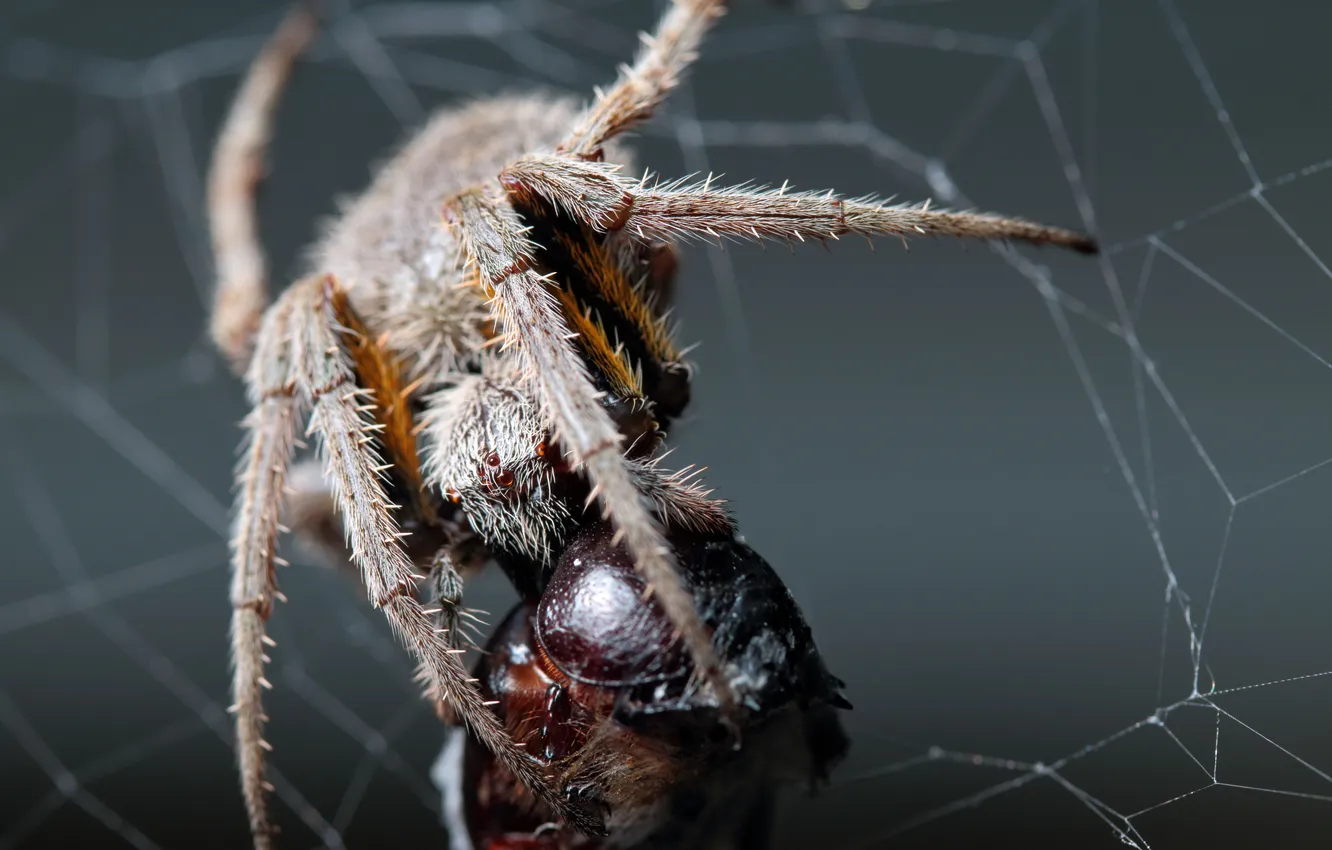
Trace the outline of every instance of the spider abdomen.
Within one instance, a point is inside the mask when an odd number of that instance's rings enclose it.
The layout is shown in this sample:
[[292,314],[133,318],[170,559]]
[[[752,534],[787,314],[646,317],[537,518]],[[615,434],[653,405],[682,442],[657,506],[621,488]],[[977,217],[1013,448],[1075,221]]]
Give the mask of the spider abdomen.
[[[436,376],[471,362],[495,332],[479,287],[458,286],[466,280],[461,248],[454,234],[442,225],[441,212],[445,199],[471,186],[496,184],[496,176],[506,164],[531,151],[549,150],[557,143],[579,111],[574,101],[529,94],[497,97],[439,111],[377,171],[367,189],[347,201],[311,251],[309,265],[315,272],[332,274],[347,291],[357,313],[376,334],[386,335],[386,343],[416,375]],[[612,146],[612,156],[620,156],[619,148]]]

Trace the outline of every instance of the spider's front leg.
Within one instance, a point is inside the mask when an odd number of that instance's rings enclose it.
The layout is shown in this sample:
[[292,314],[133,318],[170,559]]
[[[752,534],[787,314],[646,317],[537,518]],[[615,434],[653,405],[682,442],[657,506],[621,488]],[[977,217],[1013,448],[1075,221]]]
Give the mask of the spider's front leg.
[[1084,233],[995,214],[930,209],[929,204],[889,205],[870,199],[843,199],[830,192],[815,193],[765,189],[717,187],[709,179],[691,186],[674,183],[648,185],[646,176],[638,182],[621,176],[618,166],[555,155],[527,157],[504,168],[500,181],[511,194],[530,203],[534,198],[553,205],[568,215],[603,232],[625,230],[644,240],[665,241],[686,237],[796,240],[836,239],[843,235],[910,237],[920,235],[939,235],[1060,246],[1084,253],[1097,253],[1097,241]]
[[272,831],[266,808],[263,751],[270,748],[263,739],[262,689],[270,686],[263,674],[265,636],[262,628],[277,594],[273,578],[278,508],[299,420],[309,410],[309,433],[317,437],[327,480],[340,513],[350,552],[372,604],[382,609],[398,637],[415,654],[431,692],[447,698],[478,739],[559,815],[587,833],[601,832],[600,814],[576,806],[555,789],[544,768],[514,742],[487,705],[457,656],[457,648],[415,596],[417,576],[406,551],[382,475],[394,465],[382,463],[375,445],[384,425],[373,417],[377,407],[357,381],[357,366],[346,338],[350,308],[335,280],[315,277],[300,282],[288,289],[264,318],[247,380],[255,410],[247,421],[250,437],[248,457],[242,472],[233,548],[233,643],[238,745],[243,787],[257,848],[270,848]]

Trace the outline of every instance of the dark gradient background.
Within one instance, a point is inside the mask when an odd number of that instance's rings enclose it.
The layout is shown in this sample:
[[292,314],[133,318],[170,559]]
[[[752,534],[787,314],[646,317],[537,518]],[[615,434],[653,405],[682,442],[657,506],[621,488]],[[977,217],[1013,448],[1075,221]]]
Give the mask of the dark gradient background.
[[[937,157],[970,203],[1079,227],[1085,200],[1109,252],[1103,261],[1025,250],[1027,275],[984,246],[894,243],[688,250],[678,291],[684,339],[701,341],[693,415],[678,431],[678,463],[702,463],[749,538],[793,587],[834,670],[847,680],[856,750],[830,790],[782,806],[779,846],[1113,848],[1128,825],[1151,848],[1326,848],[1332,835],[1332,675],[1330,545],[1332,385],[1332,243],[1325,223],[1332,179],[1327,4],[1209,0],[960,0],[784,10],[738,1],[670,112],[641,136],[642,161],[670,175],[711,168],[732,178],[939,199],[916,156]],[[11,0],[0,11],[0,604],[0,847],[243,847],[247,838],[228,745],[225,530],[242,392],[203,344],[200,294],[211,284],[199,183],[210,139],[243,65],[278,14],[274,3]],[[485,38],[373,38],[371,12],[348,17],[301,72],[284,107],[262,219],[279,281],[298,270],[299,246],[424,110],[502,86],[541,82],[581,92],[609,78],[653,4],[519,1],[454,17],[426,10],[424,20],[493,29]],[[284,572],[270,710],[276,763],[291,789],[278,811],[288,848],[320,842],[287,804],[303,800],[354,847],[444,847],[426,774],[441,734],[414,694],[409,661],[343,579],[302,564]],[[495,613],[509,605],[500,580],[488,575],[470,598]],[[1202,637],[1201,697],[1191,702],[1190,628]],[[392,80],[392,63],[415,81],[408,94]],[[1042,297],[1043,273],[1060,296]]]

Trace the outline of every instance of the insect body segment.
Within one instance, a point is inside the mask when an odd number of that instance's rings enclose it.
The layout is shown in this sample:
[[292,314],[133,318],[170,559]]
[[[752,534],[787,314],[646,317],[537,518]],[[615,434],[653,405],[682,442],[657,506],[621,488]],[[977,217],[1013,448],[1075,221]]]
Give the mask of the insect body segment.
[[682,848],[706,845],[760,850],[764,846],[752,832],[776,786],[783,781],[820,781],[847,748],[837,711],[849,707],[840,694],[841,683],[827,671],[801,614],[782,582],[760,556],[728,534],[700,534],[668,528],[667,536],[743,706],[739,717],[744,746],[736,750],[711,698],[690,685],[691,662],[661,609],[643,596],[643,583],[609,525],[598,522],[575,533],[540,597],[521,602],[499,627],[475,673],[512,735],[562,774],[572,791],[608,807],[608,836],[596,840],[546,826],[550,814],[484,750],[473,742],[448,747],[435,774],[445,794],[464,802],[448,823],[454,845],[495,850],[625,847]]

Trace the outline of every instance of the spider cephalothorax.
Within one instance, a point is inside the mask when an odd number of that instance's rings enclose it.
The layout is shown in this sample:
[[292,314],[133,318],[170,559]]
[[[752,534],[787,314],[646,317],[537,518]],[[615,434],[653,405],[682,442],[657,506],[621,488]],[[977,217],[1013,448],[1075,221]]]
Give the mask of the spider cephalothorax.
[[457,383],[431,397],[423,435],[425,439],[424,468],[427,486],[438,489],[449,502],[459,506],[476,532],[493,548],[522,555],[540,564],[549,560],[552,547],[560,543],[571,519],[569,471],[551,437],[534,386],[520,374],[512,371],[460,377]]
[[[523,595],[538,602],[561,554],[593,526],[606,530],[604,546],[632,570],[689,671],[683,686],[744,743],[753,664],[737,666],[696,588],[680,570],[679,535],[701,535],[726,547],[736,534],[728,515],[687,472],[659,466],[665,427],[688,403],[690,372],[661,312],[675,272],[674,241],[689,238],[828,240],[845,234],[1009,239],[1095,251],[1095,242],[1078,233],[1005,217],[810,193],[628,178],[614,140],[655,112],[693,58],[707,27],[725,10],[723,0],[675,0],[631,64],[586,107],[538,96],[493,98],[437,114],[379,172],[368,189],[344,209],[311,254],[310,273],[269,302],[253,196],[276,101],[294,61],[316,32],[314,15],[299,7],[257,59],[219,136],[209,187],[209,212],[219,276],[211,325],[214,342],[245,378],[251,404],[232,540],[234,695],[242,786],[257,847],[271,846],[264,759],[265,624],[278,598],[275,549],[284,518],[356,568],[369,598],[416,657],[428,697],[466,724],[479,745],[553,817],[586,834],[601,834],[618,816],[588,799],[572,766],[541,759],[519,746],[459,659],[461,579],[488,560],[499,560]],[[303,420],[316,443],[321,475],[293,462]],[[439,598],[430,608],[418,598],[431,586]]]

